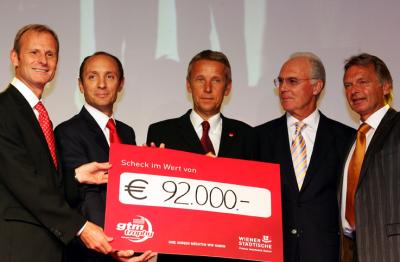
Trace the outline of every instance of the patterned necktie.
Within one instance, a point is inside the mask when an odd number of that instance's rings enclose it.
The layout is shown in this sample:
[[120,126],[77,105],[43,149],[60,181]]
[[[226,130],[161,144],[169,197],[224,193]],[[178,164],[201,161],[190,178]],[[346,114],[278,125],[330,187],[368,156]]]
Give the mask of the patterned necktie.
[[203,121],[202,124],[203,131],[201,139],[201,143],[205,153],[207,153],[212,152],[215,156],[215,152],[211,141],[209,137],[209,133],[210,125],[208,121]]
[[346,210],[345,215],[346,219],[352,228],[355,228],[355,209],[354,205],[355,199],[355,195],[357,187],[361,169],[366,149],[366,134],[371,127],[367,124],[363,123],[359,128],[357,132],[356,145],[353,154],[349,163],[347,182],[346,205]]
[[293,164],[296,176],[296,178],[299,190],[301,189],[306,174],[307,168],[307,157],[306,146],[305,141],[302,135],[302,131],[306,126],[307,125],[302,122],[296,122],[295,125],[296,129],[294,135],[291,145],[291,151]]
[[44,135],[54,164],[57,170],[58,165],[56,153],[55,141],[52,124],[47,112],[47,111],[42,103],[40,101],[36,104],[35,108],[39,113],[38,121]]
[[122,142],[119,136],[118,135],[115,124],[112,118],[110,118],[107,123],[106,127],[110,130],[109,131],[110,144],[113,143],[117,143],[121,144]]

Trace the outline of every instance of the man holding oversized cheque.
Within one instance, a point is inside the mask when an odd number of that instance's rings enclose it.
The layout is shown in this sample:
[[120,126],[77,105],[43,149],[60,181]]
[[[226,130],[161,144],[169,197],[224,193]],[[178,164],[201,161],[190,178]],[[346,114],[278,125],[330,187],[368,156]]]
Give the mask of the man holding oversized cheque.
[[[193,102],[193,110],[190,110],[181,117],[162,121],[149,126],[147,137],[147,144],[159,146],[162,142],[166,148],[201,154],[215,155],[219,157],[225,157],[243,159],[253,159],[255,150],[253,131],[250,126],[240,121],[224,117],[220,112],[224,97],[229,95],[232,87],[231,67],[228,58],[221,52],[209,50],[203,50],[192,58],[188,67],[186,81],[186,87],[189,94],[191,94]],[[204,261],[204,258],[168,256],[159,255],[159,261],[183,260],[197,261],[197,259]]]
[[203,261],[228,260],[232,258],[261,261],[282,261],[282,237],[279,165],[252,161],[207,157],[202,155],[167,149],[158,149],[125,145],[112,145],[110,151],[110,162],[113,167],[110,171],[107,198],[106,223],[105,230],[109,235],[114,237],[113,246],[123,249],[145,250],[150,247],[160,253],[177,254],[181,255],[164,255],[160,259],[172,261]]

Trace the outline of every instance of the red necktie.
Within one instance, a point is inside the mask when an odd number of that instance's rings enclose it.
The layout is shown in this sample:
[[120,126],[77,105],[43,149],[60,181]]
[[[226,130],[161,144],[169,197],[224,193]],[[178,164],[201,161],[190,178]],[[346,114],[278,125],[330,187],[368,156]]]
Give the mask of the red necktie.
[[35,108],[39,113],[39,124],[41,128],[47,142],[49,150],[55,166],[57,168],[58,165],[56,153],[55,141],[52,124],[47,112],[47,111],[42,103],[40,101],[36,104]]
[[119,136],[118,135],[115,124],[112,118],[110,118],[107,123],[106,127],[109,129],[109,133],[110,143],[117,143],[121,144],[122,142]]
[[371,127],[368,124],[364,123],[359,127],[357,134],[356,143],[355,149],[349,164],[347,182],[346,205],[345,217],[349,224],[354,228],[355,226],[355,209],[354,205],[355,199],[355,195],[362,165],[366,149],[366,134]]
[[201,141],[201,143],[205,153],[207,153],[212,152],[214,155],[215,153],[215,152],[211,141],[209,137],[209,133],[210,125],[208,121],[203,121],[202,124],[203,131]]

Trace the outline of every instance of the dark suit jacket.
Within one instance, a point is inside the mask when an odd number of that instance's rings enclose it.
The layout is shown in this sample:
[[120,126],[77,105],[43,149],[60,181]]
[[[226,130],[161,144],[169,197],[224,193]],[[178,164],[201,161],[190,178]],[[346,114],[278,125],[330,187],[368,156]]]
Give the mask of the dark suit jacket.
[[355,201],[356,219],[357,251],[359,261],[366,262],[380,261],[389,262],[396,262],[400,261],[400,154],[400,114],[390,108],[381,121],[368,147],[361,170]]
[[[161,142],[165,144],[166,148],[201,154],[204,154],[204,152],[199,139],[190,120],[191,109],[185,114],[178,118],[170,119],[151,124],[148,129],[147,138],[147,142],[148,146],[153,141],[158,147]],[[217,156],[224,157],[242,159],[254,159],[254,143],[253,130],[249,125],[237,120],[226,118],[221,113],[222,123],[222,131],[219,151]]]
[[339,254],[339,235],[337,195],[336,196],[338,182],[345,153],[355,133],[355,130],[340,123],[327,118],[321,113],[313,150],[303,185],[299,192],[291,157],[286,115],[266,123],[255,128],[259,147],[257,157],[261,161],[281,164],[282,215],[283,219],[284,255],[285,262],[311,261],[316,262],[337,262]]
[[63,194],[60,175],[55,168],[46,141],[33,110],[23,96],[14,86],[10,85],[5,91],[0,94],[0,225],[0,255],[1,261],[29,261],[33,259],[37,261],[60,261],[63,245],[68,243],[85,223],[85,219],[69,207]]
[[[165,144],[166,148],[201,154],[205,154],[202,147],[199,139],[190,120],[191,109],[185,114],[178,118],[165,120],[160,122],[154,123],[149,126],[147,137],[147,142],[148,146],[153,141],[158,147],[161,142]],[[219,151],[218,156],[223,157],[243,159],[254,159],[254,142],[253,129],[248,125],[240,121],[227,118],[221,115],[222,119],[222,131]],[[170,255],[161,254],[157,257],[159,262],[168,261],[237,261],[239,260],[206,257],[184,256]]]
[[[60,158],[63,168],[63,173],[65,184],[65,193],[68,201],[72,207],[78,210],[90,221],[104,228],[104,221],[106,197],[106,185],[91,185],[79,184],[74,178],[76,168],[86,163],[95,161],[100,162],[107,162],[109,159],[109,146],[103,132],[95,120],[83,106],[80,113],[57,126],[55,130],[55,137],[60,153]],[[135,135],[133,129],[120,121],[116,121],[116,125],[117,131],[123,143],[135,145]],[[79,256],[68,260],[75,261],[90,261],[90,259],[83,259],[83,254],[78,254]],[[72,252],[78,253],[77,249],[72,248]],[[95,253],[87,250],[86,253]],[[96,258],[102,256],[95,254]],[[84,249],[79,252],[85,252]],[[74,254],[68,254],[69,257]]]

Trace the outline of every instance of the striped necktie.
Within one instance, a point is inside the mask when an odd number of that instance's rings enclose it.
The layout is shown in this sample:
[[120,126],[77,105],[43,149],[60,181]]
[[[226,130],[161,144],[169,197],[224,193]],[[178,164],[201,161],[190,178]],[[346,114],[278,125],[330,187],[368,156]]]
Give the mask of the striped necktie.
[[305,141],[302,135],[302,131],[306,126],[307,125],[302,122],[296,122],[295,125],[296,129],[294,135],[291,145],[291,151],[294,170],[295,170],[296,178],[299,190],[301,189],[306,174],[307,168],[307,157],[306,146]]

